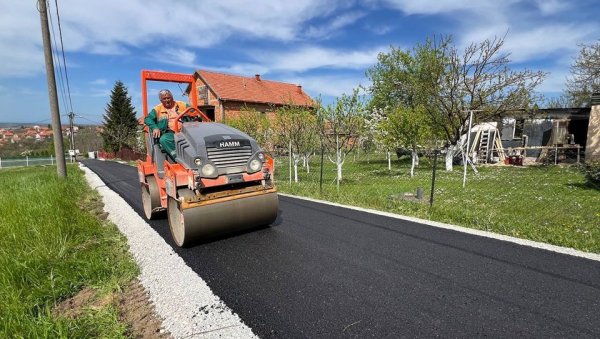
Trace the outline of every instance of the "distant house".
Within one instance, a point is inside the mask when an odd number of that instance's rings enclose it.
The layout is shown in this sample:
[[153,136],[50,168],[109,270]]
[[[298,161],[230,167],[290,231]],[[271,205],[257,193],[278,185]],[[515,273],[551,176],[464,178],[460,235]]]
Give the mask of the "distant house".
[[27,128],[22,135],[24,139],[32,139],[36,138],[37,133],[36,129],[32,128]]
[[590,119],[590,108],[555,108],[553,109],[540,109],[535,112],[535,116],[530,116],[530,112],[524,110],[511,112],[511,118],[505,120],[502,125],[501,134],[504,147],[541,146],[551,146],[559,144],[579,144],[584,150],[587,142],[588,132],[588,127]]
[[15,135],[13,131],[9,130],[8,130],[4,132],[3,137],[4,140],[11,140],[11,142],[14,136]]
[[[214,121],[223,122],[229,117],[233,117],[239,114],[244,108],[252,109],[267,115],[272,115],[275,109],[287,105],[291,105],[307,107],[314,107],[315,103],[307,93],[303,91],[302,86],[295,84],[281,82],[262,79],[258,73],[253,77],[247,77],[203,70],[197,70],[194,75],[196,79],[196,86],[199,96],[199,109]],[[190,87],[186,90],[189,94]]]

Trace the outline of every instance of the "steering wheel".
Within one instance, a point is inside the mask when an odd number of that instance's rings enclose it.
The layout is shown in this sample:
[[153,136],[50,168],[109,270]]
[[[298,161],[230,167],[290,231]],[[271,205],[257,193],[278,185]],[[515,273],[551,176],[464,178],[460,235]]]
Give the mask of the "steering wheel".
[[202,121],[203,115],[197,108],[192,107],[188,107],[187,109],[180,114],[179,115],[175,121],[174,126],[175,132],[180,132],[180,123],[181,123],[185,122],[182,120],[186,117],[190,119],[192,121]]

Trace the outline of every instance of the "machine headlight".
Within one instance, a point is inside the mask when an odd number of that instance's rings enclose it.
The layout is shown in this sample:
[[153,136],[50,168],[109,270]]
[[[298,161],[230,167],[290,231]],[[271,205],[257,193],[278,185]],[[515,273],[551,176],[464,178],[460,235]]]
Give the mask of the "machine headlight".
[[262,166],[262,162],[257,159],[252,159],[249,165],[251,171],[255,172],[259,170]]
[[259,161],[264,161],[265,159],[264,153],[258,153],[258,158],[261,160]]
[[194,162],[199,168],[202,164],[202,160],[200,158],[196,158],[194,161]]
[[209,177],[214,176],[214,175],[216,172],[216,167],[211,164],[205,164],[202,168],[202,172],[203,176]]

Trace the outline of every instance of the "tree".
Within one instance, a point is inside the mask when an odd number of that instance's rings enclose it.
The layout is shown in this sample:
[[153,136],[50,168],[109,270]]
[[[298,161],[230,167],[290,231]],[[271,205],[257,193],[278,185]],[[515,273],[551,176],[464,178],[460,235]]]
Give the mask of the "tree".
[[274,125],[278,138],[278,144],[291,147],[291,153],[289,156],[293,158],[294,174],[294,181],[298,183],[298,165],[301,156],[306,157],[306,153],[313,153],[315,144],[316,118],[313,112],[303,107],[291,105],[287,105],[278,109]]
[[134,148],[136,144],[136,137],[138,122],[136,118],[136,113],[131,103],[131,98],[128,94],[127,89],[121,81],[116,81],[115,85],[111,92],[110,101],[105,109],[104,122],[104,129],[102,133],[103,146],[106,151],[113,152],[119,151],[124,147]]
[[381,130],[378,134],[379,143],[386,146],[388,157],[388,167],[390,167],[389,150],[401,146],[411,149],[412,153],[412,164],[410,174],[414,175],[414,168],[418,163],[418,155],[417,148],[433,135],[436,130],[432,126],[429,112],[437,109],[432,103],[431,97],[439,91],[437,84],[430,79],[440,73],[443,68],[445,59],[441,58],[432,40],[428,40],[423,44],[419,44],[410,50],[403,50],[392,47],[389,53],[381,53],[378,57],[378,63],[367,71],[367,76],[371,79],[372,85],[369,89],[372,95],[373,119],[381,121],[377,127]]
[[[374,108],[370,114],[364,117],[363,130],[359,139],[359,146],[364,150],[367,155],[369,150],[374,149],[381,151],[385,151],[388,162],[388,169],[391,170],[391,158],[389,148],[386,142],[386,133],[382,126],[383,121],[388,118],[384,114],[382,109]],[[368,156],[367,159],[369,161]]]
[[227,124],[244,132],[256,140],[259,145],[269,151],[272,151],[273,145],[272,136],[271,123],[267,116],[259,112],[255,109],[244,106],[238,115],[227,119]]
[[74,137],[75,143],[78,147],[82,153],[85,153],[98,150],[100,145],[102,144],[102,138],[96,131],[95,126],[91,126],[87,127],[80,127],[79,131]]
[[388,113],[388,119],[384,121],[382,128],[387,132],[390,142],[410,149],[412,154],[412,159],[410,172],[410,176],[414,177],[414,169],[418,164],[418,148],[429,139],[431,138],[431,124],[421,105],[415,108],[399,107]]
[[335,154],[334,158],[328,155],[329,160],[336,165],[337,170],[336,181],[338,189],[342,178],[342,168],[346,157],[354,148],[358,142],[364,123],[364,117],[367,107],[359,95],[356,88],[351,95],[344,94],[333,103],[325,107],[319,106],[318,113],[320,132],[323,144],[330,154]]
[[466,47],[463,53],[459,53],[457,48],[451,44],[448,37],[448,43],[441,44],[441,56],[446,62],[445,66],[436,79],[431,79],[439,85],[437,94],[433,95],[432,99],[437,109],[429,112],[434,124],[443,129],[446,135],[449,146],[446,156],[446,170],[452,170],[452,160],[456,152],[463,146],[458,144],[461,136],[466,130],[466,124],[471,110],[477,110],[476,120],[483,121],[500,121],[509,110],[527,108],[538,99],[533,91],[542,82],[546,74],[540,71],[532,71],[528,70],[514,71],[509,68],[510,61],[507,54],[500,51],[504,43],[504,38],[487,39],[480,43],[473,43]]
[[480,43],[473,43],[466,47],[462,53],[453,45],[451,36],[447,36],[437,40],[428,40],[423,44],[417,45],[411,52],[393,49],[390,53],[378,56],[379,64],[369,74],[373,80],[372,91],[380,91],[372,96],[377,106],[385,104],[393,108],[400,104],[412,110],[415,114],[421,111],[428,114],[434,134],[441,131],[449,146],[446,161],[446,170],[452,170],[452,160],[456,151],[460,149],[459,141],[464,133],[470,110],[480,110],[476,117],[480,121],[500,121],[509,110],[527,108],[537,99],[534,90],[541,83],[545,76],[543,72],[526,70],[514,71],[509,68],[508,54],[500,52],[504,43],[504,38],[488,39]]
[[569,100],[571,106],[578,107],[585,105],[590,107],[590,99],[592,94],[600,91],[600,39],[596,42],[588,45],[580,45],[581,49],[577,58],[571,66],[571,75],[567,80],[567,85],[566,94]]

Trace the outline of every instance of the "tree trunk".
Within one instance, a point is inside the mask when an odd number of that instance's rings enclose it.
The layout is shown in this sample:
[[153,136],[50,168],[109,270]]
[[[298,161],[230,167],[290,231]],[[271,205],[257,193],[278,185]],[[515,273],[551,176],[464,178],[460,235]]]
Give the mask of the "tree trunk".
[[415,167],[418,163],[418,156],[416,151],[414,149],[412,152],[412,161],[411,165],[410,176],[413,177],[414,175],[414,169]]
[[336,133],[336,165],[337,169],[336,184],[338,192],[339,190],[339,186],[342,179],[342,167],[341,152],[339,144],[339,137]]
[[391,170],[391,153],[388,149],[388,151],[386,151],[386,155],[388,163],[388,170],[392,171]]
[[300,158],[300,156],[296,154],[293,155],[294,169],[294,182],[298,183],[298,165]]
[[446,171],[453,171],[453,160],[455,148],[455,145],[450,145],[447,149],[446,158],[445,156]]

